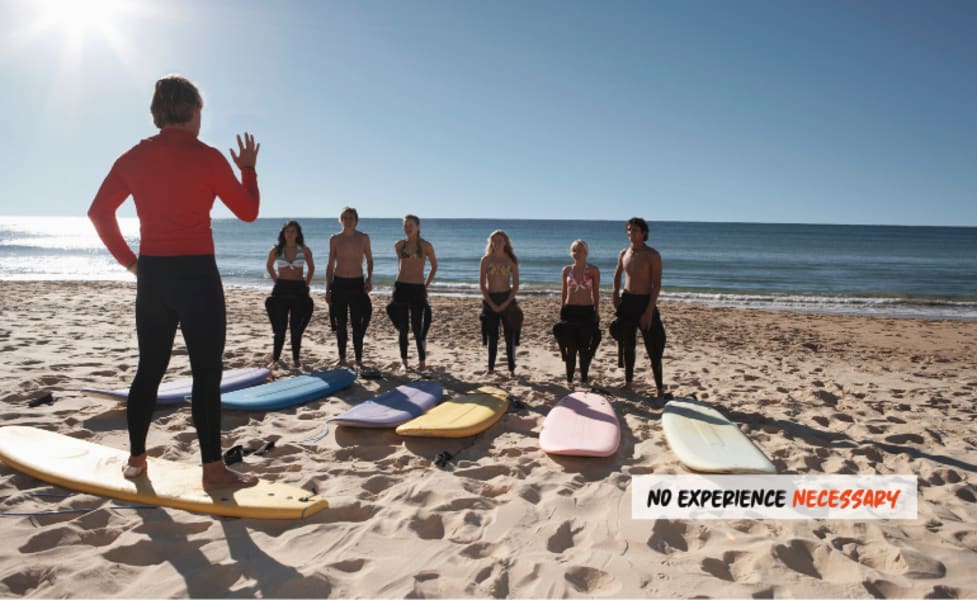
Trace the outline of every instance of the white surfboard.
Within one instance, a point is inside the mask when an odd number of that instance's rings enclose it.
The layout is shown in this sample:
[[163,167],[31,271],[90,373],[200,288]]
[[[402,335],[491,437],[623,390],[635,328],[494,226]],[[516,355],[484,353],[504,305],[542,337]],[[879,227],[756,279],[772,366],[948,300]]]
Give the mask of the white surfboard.
[[776,468],[762,451],[733,423],[711,406],[693,399],[677,399],[668,402],[663,411],[662,420],[663,429],[669,446],[682,463],[691,470],[709,473],[749,473],[776,474]]

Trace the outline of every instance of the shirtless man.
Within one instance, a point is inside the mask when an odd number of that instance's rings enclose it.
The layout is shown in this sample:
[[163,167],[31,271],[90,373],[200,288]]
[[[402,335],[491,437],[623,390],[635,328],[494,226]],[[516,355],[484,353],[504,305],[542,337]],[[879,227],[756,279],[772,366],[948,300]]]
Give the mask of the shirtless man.
[[[420,219],[414,215],[406,215],[403,221],[405,237],[397,242],[394,249],[398,260],[398,271],[391,302],[387,307],[388,314],[399,335],[399,345],[404,371],[409,369],[407,354],[408,350],[408,327],[413,331],[419,358],[419,368],[423,371],[426,367],[426,337],[431,321],[431,310],[427,300],[427,289],[434,278],[437,268],[437,262],[432,244],[420,237]],[[426,278],[424,272],[426,261],[431,265]]]
[[[338,221],[344,226],[342,231],[330,237],[328,265],[326,275],[327,286],[326,301],[330,307],[330,325],[336,334],[341,365],[346,365],[347,333],[347,321],[351,322],[356,367],[362,368],[363,341],[372,313],[372,305],[369,295],[372,289],[373,261],[369,235],[356,230],[359,215],[354,208],[344,207]],[[365,280],[363,274],[363,262],[365,258],[367,271]]]
[[[625,367],[625,380],[624,389],[631,390],[632,386],[636,352],[636,330],[640,329],[652,367],[658,397],[663,397],[662,359],[666,338],[657,303],[661,288],[662,264],[660,253],[647,245],[648,226],[644,219],[635,217],[627,221],[626,230],[630,245],[620,253],[613,281],[613,298],[617,318],[611,326],[611,334],[619,343],[619,366]],[[621,293],[621,274],[625,276],[624,293]]]

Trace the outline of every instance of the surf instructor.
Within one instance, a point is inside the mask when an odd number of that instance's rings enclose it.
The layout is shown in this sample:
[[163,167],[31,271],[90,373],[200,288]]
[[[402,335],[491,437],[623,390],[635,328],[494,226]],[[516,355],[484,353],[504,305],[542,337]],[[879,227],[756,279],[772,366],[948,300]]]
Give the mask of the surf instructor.
[[[230,470],[222,462],[220,388],[226,325],[226,309],[221,279],[216,265],[210,215],[216,196],[241,220],[249,222],[257,219],[260,199],[255,167],[260,146],[248,132],[237,136],[238,152],[229,151],[242,176],[240,183],[222,153],[198,140],[203,102],[197,87],[185,77],[169,75],[156,82],[150,109],[159,134],[144,139],[117,159],[93,200],[88,215],[102,241],[119,263],[138,276],[135,313],[139,353],[139,364],[129,392],[126,410],[131,454],[122,472],[127,479],[147,477],[146,440],[157,397],[157,389],[167,369],[178,325],[182,331],[193,374],[192,415],[202,453],[202,484],[205,490],[242,488],[256,485],[257,478]],[[115,210],[131,195],[140,221],[139,257],[134,254],[120,232]]]

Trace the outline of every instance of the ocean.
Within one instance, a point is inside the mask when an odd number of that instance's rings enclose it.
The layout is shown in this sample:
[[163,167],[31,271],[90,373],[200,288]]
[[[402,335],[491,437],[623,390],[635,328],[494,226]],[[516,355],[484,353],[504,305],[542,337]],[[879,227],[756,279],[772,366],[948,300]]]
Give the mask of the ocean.
[[[720,306],[827,313],[965,320],[977,320],[977,228],[684,222],[650,222],[649,242],[663,257],[663,300]],[[421,235],[434,244],[439,266],[432,294],[478,295],[478,264],[492,230],[505,229],[520,260],[521,294],[559,295],[561,267],[571,263],[568,246],[576,239],[584,239],[590,247],[590,260],[601,269],[601,286],[609,292],[618,253],[628,244],[621,221],[453,219],[422,219]],[[83,217],[0,217],[0,280],[133,280],[104,249],[89,221]],[[217,257],[225,286],[270,289],[271,283],[265,272],[265,261],[284,219],[262,219],[249,224],[232,219],[214,219],[213,226]],[[374,287],[380,293],[389,293],[397,269],[392,245],[403,236],[400,219],[362,219],[358,228],[370,235],[375,262]],[[315,290],[323,291],[329,236],[341,229],[336,219],[300,219],[307,245],[312,249],[317,265]],[[120,219],[122,229],[134,250],[138,248],[138,221],[134,218]]]

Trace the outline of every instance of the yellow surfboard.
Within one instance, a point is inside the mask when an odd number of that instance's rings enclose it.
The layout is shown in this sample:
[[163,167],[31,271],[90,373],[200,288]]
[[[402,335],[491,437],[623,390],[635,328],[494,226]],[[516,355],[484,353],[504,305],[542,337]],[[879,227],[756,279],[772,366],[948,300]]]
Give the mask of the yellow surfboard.
[[123,478],[122,466],[128,459],[127,452],[36,428],[21,426],[0,426],[0,460],[15,469],[47,482],[81,492],[150,505],[155,505],[225,516],[265,519],[297,519],[307,517],[328,507],[328,502],[316,495],[296,486],[262,481],[253,487],[236,490],[218,490],[207,492],[201,487],[201,466],[153,458],[148,459],[147,475],[134,480]]
[[404,423],[396,428],[396,434],[407,436],[438,437],[458,438],[472,436],[486,430],[500,420],[508,408],[508,394],[503,390],[489,386],[483,386],[470,393],[443,402],[422,415]]

